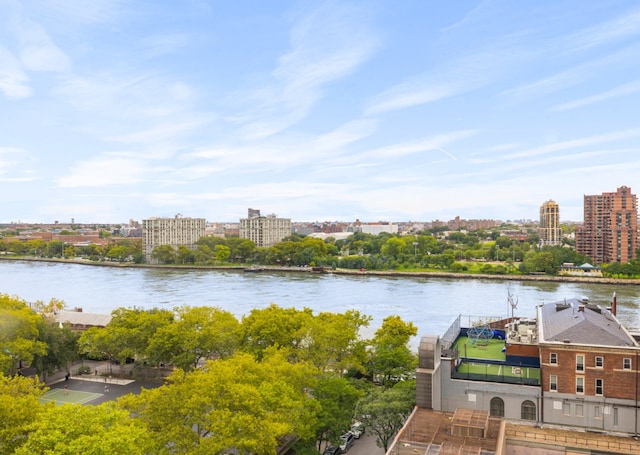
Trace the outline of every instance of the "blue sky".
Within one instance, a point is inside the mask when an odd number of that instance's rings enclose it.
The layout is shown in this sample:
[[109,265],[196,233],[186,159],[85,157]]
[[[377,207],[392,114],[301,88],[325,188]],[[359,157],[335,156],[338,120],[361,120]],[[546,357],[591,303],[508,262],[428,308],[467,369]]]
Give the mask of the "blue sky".
[[119,222],[179,214],[215,221],[238,221],[250,207],[296,221],[351,220],[426,221],[455,218],[538,219],[540,204],[551,198],[560,205],[561,220],[583,220],[583,195],[613,191],[624,185],[640,192],[640,3],[633,1],[585,2],[581,1],[320,1],[0,0],[0,222]]

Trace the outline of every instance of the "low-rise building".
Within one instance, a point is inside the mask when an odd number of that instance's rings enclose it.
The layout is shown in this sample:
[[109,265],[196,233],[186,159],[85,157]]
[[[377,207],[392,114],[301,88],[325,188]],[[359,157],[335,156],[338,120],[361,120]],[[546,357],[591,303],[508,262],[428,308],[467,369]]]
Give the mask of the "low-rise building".
[[538,305],[536,318],[486,319],[463,327],[459,316],[444,336],[426,336],[421,339],[419,354],[419,367],[416,374],[416,400],[419,407],[447,412],[462,408],[486,411],[492,416],[528,422],[538,425],[556,425],[569,428],[637,436],[640,429],[640,372],[638,366],[640,346],[636,340],[616,318],[616,301],[614,296],[610,307],[592,304],[585,297]]

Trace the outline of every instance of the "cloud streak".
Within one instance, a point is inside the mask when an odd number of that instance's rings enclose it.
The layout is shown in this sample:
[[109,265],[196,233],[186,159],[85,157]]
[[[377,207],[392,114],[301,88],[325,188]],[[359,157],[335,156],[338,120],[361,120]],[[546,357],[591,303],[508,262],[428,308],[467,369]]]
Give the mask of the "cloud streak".
[[586,106],[606,101],[623,96],[629,95],[640,92],[640,81],[634,81],[617,87],[615,88],[599,94],[586,97],[559,104],[553,107],[553,110],[560,111],[564,111]]

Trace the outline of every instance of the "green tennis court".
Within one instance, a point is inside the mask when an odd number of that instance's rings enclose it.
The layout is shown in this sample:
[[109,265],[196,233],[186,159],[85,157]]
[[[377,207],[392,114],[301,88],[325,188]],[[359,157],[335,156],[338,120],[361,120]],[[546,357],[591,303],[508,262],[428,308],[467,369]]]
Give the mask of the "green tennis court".
[[38,398],[43,403],[54,402],[59,405],[67,403],[76,404],[84,404],[102,396],[104,394],[70,390],[68,390],[68,394],[65,394],[63,389],[51,389]]
[[502,365],[468,362],[462,362],[459,366],[458,373],[485,374],[485,375],[532,379],[540,379],[540,369],[531,367],[517,367]]
[[505,344],[504,340],[493,338],[480,343],[473,344],[469,338],[465,336],[461,336],[455,341],[455,346],[458,350],[458,356],[461,358],[476,358],[481,359],[504,360],[506,359],[506,354],[501,350],[504,348]]

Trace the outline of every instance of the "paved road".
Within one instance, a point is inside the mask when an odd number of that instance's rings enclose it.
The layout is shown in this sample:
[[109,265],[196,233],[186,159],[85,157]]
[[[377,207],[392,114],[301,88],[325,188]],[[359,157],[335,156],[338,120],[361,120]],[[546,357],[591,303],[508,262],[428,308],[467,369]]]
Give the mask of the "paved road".
[[356,439],[352,447],[347,453],[347,455],[384,455],[384,450],[376,445],[376,437],[364,434],[358,439]]

